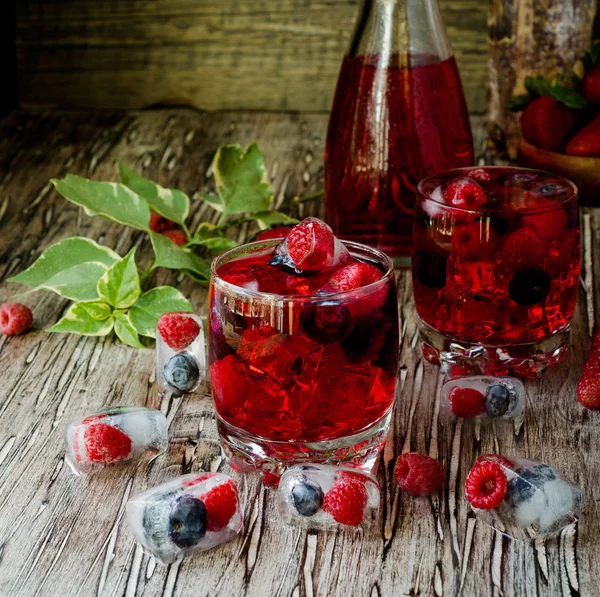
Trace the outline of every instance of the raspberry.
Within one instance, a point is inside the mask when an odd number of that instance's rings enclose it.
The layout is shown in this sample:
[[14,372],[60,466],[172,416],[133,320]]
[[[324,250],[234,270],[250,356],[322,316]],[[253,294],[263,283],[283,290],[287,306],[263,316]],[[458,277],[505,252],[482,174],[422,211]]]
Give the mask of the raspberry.
[[492,180],[492,176],[490,172],[484,168],[475,169],[468,171],[468,177],[479,182],[489,182]]
[[7,335],[15,335],[22,334],[30,328],[33,319],[31,310],[23,304],[9,302],[0,305],[0,333]]
[[505,238],[500,250],[503,266],[509,271],[516,272],[542,265],[549,250],[548,242],[540,237],[530,227],[523,227],[514,231]]
[[188,240],[186,234],[181,230],[176,230],[167,230],[161,233],[162,235],[170,239],[174,243],[178,246],[182,246],[187,244]]
[[497,249],[500,243],[500,239],[498,234],[495,229],[483,222],[476,221],[466,224],[457,225],[454,229],[452,237],[452,247],[453,251],[459,258],[463,259],[476,261],[490,257]]
[[443,465],[438,461],[430,457],[416,453],[407,453],[401,455],[397,460],[394,470],[393,475],[399,487],[414,496],[426,496],[430,495],[442,487],[445,482],[446,475]]
[[291,226],[285,226],[273,228],[259,232],[256,237],[256,240],[260,241],[267,240],[283,238],[287,237],[292,228]]
[[291,230],[287,237],[287,246],[289,255],[298,270],[307,271],[321,269],[322,264],[328,263],[335,252],[335,238],[332,230],[327,224],[316,218],[311,217],[305,219]]
[[450,410],[456,417],[467,418],[475,417],[485,412],[485,396],[480,392],[472,388],[466,388],[454,386],[449,394]]
[[528,227],[534,230],[540,238],[550,241],[557,237],[564,229],[567,223],[567,213],[563,210],[555,211],[525,216],[522,218],[524,226]]
[[600,408],[600,327],[595,333],[591,347],[583,369],[582,375],[577,387],[577,396],[580,403],[587,408],[593,409]]
[[83,441],[87,457],[91,462],[100,463],[110,463],[119,461],[128,457],[132,450],[132,441],[125,433],[113,426],[102,423],[93,423],[85,429]]
[[208,531],[216,532],[225,527],[236,512],[238,503],[238,491],[233,481],[229,481],[212,489],[201,498],[206,508],[208,517]]
[[191,487],[200,483],[217,475],[216,473],[210,472],[203,472],[193,479],[183,481],[182,485],[186,487]]
[[363,262],[356,262],[338,269],[331,277],[323,290],[333,292],[343,292],[355,289],[372,283],[382,278],[383,274],[377,267]]
[[336,522],[349,526],[359,526],[363,520],[364,512],[368,497],[366,488],[362,480],[350,475],[344,475],[338,480],[324,496],[322,509],[330,514]]
[[154,232],[162,233],[162,232],[170,230],[173,228],[174,223],[158,214],[151,212],[150,215],[149,228]]
[[495,462],[511,470],[512,470],[513,466],[512,462],[507,458],[503,456],[495,454],[483,454],[476,459],[475,465],[476,465],[482,462],[489,461]]
[[475,464],[467,476],[465,487],[467,498],[471,505],[475,508],[483,510],[490,510],[500,505],[504,499],[507,489],[507,479],[504,471],[498,462],[486,460]]
[[182,350],[192,343],[201,331],[199,325],[189,313],[180,312],[164,313],[158,320],[157,327],[159,333],[168,346],[174,350]]
[[450,182],[443,192],[445,202],[449,205],[466,209],[476,209],[487,202],[487,198],[482,187],[474,181],[469,178],[461,178]]
[[108,415],[102,414],[98,414],[96,415],[92,415],[85,418],[81,421],[80,425],[86,425],[102,419],[107,417],[106,416]]

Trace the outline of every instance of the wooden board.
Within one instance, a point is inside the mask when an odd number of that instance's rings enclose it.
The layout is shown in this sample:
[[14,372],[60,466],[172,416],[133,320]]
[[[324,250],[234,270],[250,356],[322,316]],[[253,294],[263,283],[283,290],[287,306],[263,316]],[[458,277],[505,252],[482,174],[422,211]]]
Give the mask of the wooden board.
[[[247,520],[245,534],[227,545],[169,567],[157,564],[137,547],[123,518],[123,508],[130,495],[180,474],[203,469],[230,471],[218,448],[213,407],[209,397],[188,397],[159,405],[152,374],[153,353],[128,348],[112,340],[47,334],[41,329],[57,319],[67,302],[46,292],[21,298],[33,308],[36,331],[22,337],[0,339],[0,596],[143,596],[356,597],[443,596],[596,597],[600,580],[596,559],[600,528],[599,413],[582,409],[575,400],[575,389],[594,324],[599,275],[597,241],[600,235],[600,211],[584,212],[585,266],[572,342],[575,347],[564,364],[539,382],[528,382],[528,413],[520,430],[449,422],[440,414],[439,396],[442,380],[437,368],[421,360],[410,280],[405,270],[398,273],[402,328],[400,383],[392,429],[378,472],[383,494],[382,523],[369,536],[349,532],[315,533],[282,526],[277,517],[274,492],[261,486],[256,476],[233,474],[239,483]],[[87,217],[48,188],[48,178],[71,172],[106,180],[115,177],[115,160],[122,159],[160,181],[191,193],[208,189],[206,174],[214,149],[221,143],[259,141],[279,196],[319,189],[326,115],[202,114],[187,109],[119,114],[15,114],[0,123],[0,281],[31,263],[49,243],[79,233],[116,248],[122,255],[133,245],[145,256],[151,248],[143,233],[126,231],[118,225]],[[552,463],[584,488],[586,502],[581,525],[563,532],[558,539],[533,545],[510,541],[476,521],[463,495],[465,476],[477,454],[499,451]],[[70,418],[117,404],[159,406],[170,420],[171,446],[148,470],[111,470],[88,481],[70,476],[63,459],[63,429]],[[390,479],[395,457],[407,449],[440,457],[450,476],[444,491],[430,498],[415,499],[398,491]],[[201,313],[206,300],[206,289],[161,271],[155,281],[177,283]],[[0,286],[0,301],[6,301],[17,290],[5,281]],[[204,216],[194,201],[194,221]]]
[[[141,0],[122,2],[108,2],[101,0],[33,1],[17,3],[17,38],[20,102],[24,105],[105,109],[141,108],[156,104],[184,104],[210,110],[225,109],[329,111],[341,61],[346,50],[358,11],[358,0],[238,0],[232,3],[213,0]],[[479,0],[441,1],[442,14],[457,56],[471,112],[484,112],[487,50],[486,3]]]

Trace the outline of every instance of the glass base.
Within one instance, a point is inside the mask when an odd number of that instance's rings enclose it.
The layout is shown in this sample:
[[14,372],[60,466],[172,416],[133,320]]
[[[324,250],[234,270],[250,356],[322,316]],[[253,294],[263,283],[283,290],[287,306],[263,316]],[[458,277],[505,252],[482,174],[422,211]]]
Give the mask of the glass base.
[[549,337],[534,342],[506,345],[485,345],[477,343],[459,341],[448,337],[421,321],[419,323],[421,337],[423,342],[423,356],[428,362],[440,365],[444,374],[453,377],[481,374],[491,376],[515,375],[526,378],[540,378],[546,368],[559,364],[565,359],[568,346],[570,325]]
[[371,472],[385,443],[392,414],[391,408],[387,414],[369,428],[357,434],[338,439],[313,442],[271,441],[244,431],[229,424],[217,414],[217,424],[221,445],[232,469],[242,472],[257,471],[261,473],[265,485],[276,485],[285,469],[293,464],[312,463],[352,466],[367,472]]

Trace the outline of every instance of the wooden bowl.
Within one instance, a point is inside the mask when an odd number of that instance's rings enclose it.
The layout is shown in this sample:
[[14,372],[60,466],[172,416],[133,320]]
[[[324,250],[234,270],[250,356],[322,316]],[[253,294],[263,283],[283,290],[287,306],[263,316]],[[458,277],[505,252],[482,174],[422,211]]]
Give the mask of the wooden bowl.
[[519,149],[518,162],[520,166],[543,170],[563,176],[575,183],[579,190],[579,197],[581,205],[591,205],[600,206],[600,157],[588,157],[570,156],[549,151],[538,148],[521,139]]

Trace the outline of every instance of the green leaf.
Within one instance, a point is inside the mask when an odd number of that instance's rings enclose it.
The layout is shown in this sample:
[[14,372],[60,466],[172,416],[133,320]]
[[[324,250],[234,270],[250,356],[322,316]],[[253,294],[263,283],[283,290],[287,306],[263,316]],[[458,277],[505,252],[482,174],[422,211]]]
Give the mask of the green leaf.
[[514,111],[521,111],[529,104],[531,100],[531,96],[527,93],[514,96],[509,100],[505,106],[507,110]]
[[53,326],[47,329],[48,332],[54,332],[71,333],[83,335],[98,336],[105,336],[111,332],[114,322],[112,316],[102,321],[93,318],[80,303],[74,303],[69,308],[67,312],[63,318]]
[[50,247],[26,270],[9,279],[9,281],[28,285],[35,290],[44,289],[53,291],[66,298],[77,301],[93,300],[98,297],[96,287],[98,279],[104,274],[107,268],[119,260],[118,254],[106,247],[101,246],[90,239],[78,237],[73,237],[59,242]]
[[186,194],[178,190],[165,188],[142,176],[131,170],[123,163],[119,161],[119,172],[121,182],[146,200],[151,207],[160,215],[185,227],[185,221],[189,213],[190,200]]
[[210,279],[210,264],[188,249],[185,249],[178,246],[169,239],[161,234],[152,233],[150,234],[155,256],[155,260],[152,266],[152,269],[159,267],[182,270],[186,273],[191,272],[197,274],[194,279],[200,278],[206,280]]
[[116,308],[121,309],[127,308],[134,304],[141,293],[139,274],[135,262],[135,247],[121,260],[110,267],[98,282],[98,295],[110,305]]
[[107,319],[111,316],[112,312],[111,307],[107,304],[100,301],[94,302],[83,302],[78,304],[93,318],[98,321],[103,321]]
[[136,348],[146,348],[140,341],[137,331],[135,330],[127,316],[126,312],[122,311],[116,311],[114,315],[114,326],[115,332],[121,341],[127,345]]
[[252,219],[256,220],[261,230],[265,230],[277,225],[292,225],[296,224],[300,221],[291,217],[284,213],[275,210],[273,211],[267,211],[256,213],[251,216]]
[[158,320],[163,313],[176,312],[193,312],[192,304],[175,288],[168,286],[154,288],[143,294],[129,310],[129,319],[135,329],[139,334],[144,336],[155,337],[156,327]]
[[586,99],[576,91],[559,86],[549,87],[549,95],[570,109],[584,109],[588,107],[588,103]]
[[218,195],[214,194],[200,194],[200,197],[214,209],[219,212],[223,212],[225,209],[225,205],[222,199]]
[[63,180],[51,179],[52,183],[60,194],[69,201],[83,208],[87,215],[96,215],[145,231],[149,230],[150,212],[147,201],[123,184],[109,182],[98,182],[74,175],[69,174]]
[[205,239],[200,239],[196,241],[193,240],[190,244],[196,245],[200,245],[205,247],[212,252],[220,253],[239,245],[238,241],[225,237],[217,237],[213,238]]
[[223,215],[259,212],[267,210],[273,198],[273,191],[267,180],[263,156],[254,142],[243,151],[239,145],[229,145],[220,147],[217,151],[212,164],[217,190],[223,206]]
[[223,235],[220,229],[217,225],[204,221],[199,224],[194,235],[194,238],[203,239],[214,238]]
[[542,96],[546,96],[549,92],[549,88],[548,84],[542,76],[537,76],[535,77],[526,77],[524,83],[527,90],[533,97]]

